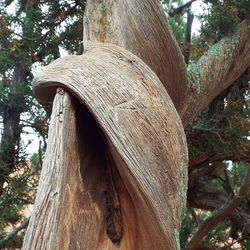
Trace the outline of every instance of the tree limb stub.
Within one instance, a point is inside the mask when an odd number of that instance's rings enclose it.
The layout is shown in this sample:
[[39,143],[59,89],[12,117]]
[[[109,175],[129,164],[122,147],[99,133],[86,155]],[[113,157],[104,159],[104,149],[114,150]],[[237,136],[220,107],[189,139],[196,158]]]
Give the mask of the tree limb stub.
[[[46,101],[52,100],[55,94],[53,119],[50,128],[49,144],[41,178],[40,186],[43,190],[38,193],[35,209],[25,240],[23,249],[29,249],[30,244],[35,244],[32,249],[38,249],[38,246],[46,246],[41,249],[143,249],[177,249],[176,236],[180,226],[181,209],[185,204],[187,173],[187,152],[184,132],[179,117],[169,96],[159,80],[149,67],[133,54],[115,45],[94,43],[87,48],[82,56],[69,56],[55,61],[45,68],[34,80],[34,90],[39,99]],[[60,93],[56,93],[56,89],[61,86],[73,94],[81,102],[75,106],[71,104],[71,98],[67,96],[65,104],[61,99]],[[49,226],[53,227],[50,232],[54,237],[47,235]],[[96,131],[90,131],[96,126]]]

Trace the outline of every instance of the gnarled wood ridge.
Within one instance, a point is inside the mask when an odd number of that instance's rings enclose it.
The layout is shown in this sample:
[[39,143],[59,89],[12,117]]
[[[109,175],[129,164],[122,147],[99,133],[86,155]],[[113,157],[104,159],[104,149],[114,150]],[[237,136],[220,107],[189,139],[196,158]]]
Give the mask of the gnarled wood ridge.
[[47,149],[34,210],[26,235],[23,249],[89,249],[104,249],[145,250],[178,249],[178,236],[180,225],[181,209],[185,205],[187,181],[187,148],[183,127],[190,123],[206,105],[235,80],[250,65],[249,23],[245,20],[236,32],[214,46],[188,71],[180,51],[167,23],[165,15],[157,0],[88,0],[84,21],[84,53],[80,56],[69,56],[55,61],[45,68],[34,80],[34,91],[40,101],[54,101]]

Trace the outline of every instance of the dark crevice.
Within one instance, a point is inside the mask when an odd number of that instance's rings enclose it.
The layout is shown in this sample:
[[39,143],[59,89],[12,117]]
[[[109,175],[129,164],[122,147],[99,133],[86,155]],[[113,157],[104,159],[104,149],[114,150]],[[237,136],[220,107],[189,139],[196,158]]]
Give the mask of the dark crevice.
[[110,239],[115,244],[119,244],[122,238],[124,232],[122,220],[121,211],[117,188],[117,183],[119,183],[120,179],[116,166],[109,151],[108,143],[104,134],[93,116],[87,108],[77,101],[76,104],[76,120],[78,135],[78,146],[80,158],[80,164],[81,168],[80,170],[83,182],[84,188],[91,196],[91,200],[97,204],[102,213],[102,218],[106,228],[106,233]]
[[106,179],[110,181],[107,187],[107,191],[105,191],[106,203],[107,214],[106,215],[106,230],[107,234],[112,241],[114,243],[118,243],[121,241],[123,233],[122,219],[121,214],[120,203],[118,198],[116,182],[115,182],[119,177],[118,173],[117,173],[114,161],[109,153],[108,152],[106,153],[107,159],[107,164]]

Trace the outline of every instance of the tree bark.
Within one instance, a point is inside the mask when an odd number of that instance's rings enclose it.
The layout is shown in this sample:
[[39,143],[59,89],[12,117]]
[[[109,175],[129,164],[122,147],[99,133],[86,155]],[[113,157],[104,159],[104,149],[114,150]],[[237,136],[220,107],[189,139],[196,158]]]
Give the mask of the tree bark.
[[[25,239],[23,249],[156,249],[177,249],[178,234],[180,225],[181,207],[185,205],[187,152],[184,132],[177,110],[185,126],[190,123],[206,105],[238,76],[243,69],[249,65],[248,44],[249,31],[246,24],[228,40],[224,40],[217,45],[219,56],[212,56],[215,46],[195,65],[189,78],[182,54],[166,22],[166,18],[157,0],[116,0],[108,0],[104,1],[88,0],[84,21],[84,42],[85,50],[83,56],[71,56],[55,61],[38,76],[34,83],[34,90],[39,100],[50,101],[56,95],[50,130],[50,137],[34,212]],[[81,104],[73,101],[68,92],[77,98]],[[66,94],[61,90],[56,94],[58,87],[66,88]],[[216,69],[211,69],[214,63]]]
[[17,149],[20,139],[21,128],[20,127],[20,116],[23,111],[25,104],[21,102],[21,99],[16,97],[19,95],[22,96],[18,93],[23,85],[24,86],[27,82],[27,70],[21,67],[15,67],[14,72],[13,79],[9,86],[10,90],[10,93],[8,98],[8,102],[5,104],[3,114],[3,131],[0,146],[0,158],[1,172],[2,172],[0,180],[0,196],[4,190],[2,188],[9,175],[15,167],[17,154],[18,154]]
[[198,61],[196,64],[190,65],[189,69],[190,79],[190,91],[189,89],[188,99],[183,100],[185,107],[178,112],[182,120],[184,126],[186,126],[196,118],[200,111],[206,107],[209,103],[225,89],[229,86],[242,74],[250,64],[250,24],[249,20],[245,20],[233,34],[223,39],[219,42],[211,47]]
[[249,43],[250,35],[249,20],[245,20],[234,33],[213,46],[201,58],[196,64],[191,65],[188,74],[182,54],[167,22],[166,17],[158,1],[156,0],[147,0],[142,2],[138,0],[131,0],[119,1],[110,0],[106,1],[88,0],[84,20],[84,39],[85,47],[88,47],[88,41],[96,41],[115,44],[125,48],[135,54],[147,64],[157,75],[168,92],[182,120],[184,127],[191,123],[197,116],[201,110],[205,108],[211,101],[238,78],[250,64],[250,47]]
[[[97,43],[90,45],[82,56],[70,56],[57,60],[44,69],[34,82],[34,90],[39,99],[48,100],[54,96],[57,86],[63,86],[81,101],[80,107],[59,101],[60,93],[56,94],[50,128],[49,141],[34,212],[27,232],[23,249],[91,249],[177,249],[178,232],[180,227],[181,208],[185,205],[187,152],[184,132],[178,115],[166,91],[154,73],[138,58],[129,52],[113,45]],[[69,108],[62,108],[67,104]]]
[[158,0],[146,0],[142,1],[138,0],[108,0],[104,1],[90,0],[87,4],[84,17],[84,42],[87,47],[87,40],[116,44],[130,51],[144,61],[157,75],[167,90],[178,112],[182,107],[182,100],[187,98],[186,94],[188,93],[187,72],[183,56],[177,43],[167,22],[166,16]]

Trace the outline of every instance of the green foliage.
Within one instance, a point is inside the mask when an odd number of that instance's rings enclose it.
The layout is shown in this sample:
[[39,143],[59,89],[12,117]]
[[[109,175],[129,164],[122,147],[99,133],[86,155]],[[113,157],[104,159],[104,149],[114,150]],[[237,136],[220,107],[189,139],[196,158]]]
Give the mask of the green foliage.
[[186,23],[185,25],[184,19],[182,15],[177,15],[179,16],[171,17],[168,20],[168,21],[172,29],[174,35],[176,39],[179,44],[183,43],[185,35]]
[[214,152],[223,152],[229,159],[234,156],[240,159],[244,155],[249,153],[249,139],[248,139],[250,127],[250,122],[249,118],[250,114],[249,109],[249,101],[247,98],[248,93],[247,86],[248,84],[246,78],[250,78],[250,76],[243,75],[243,82],[239,78],[238,82],[227,90],[226,96],[219,97],[213,103],[218,107],[212,112],[212,107],[205,109],[187,131],[188,139],[191,143],[189,145],[189,152],[191,161],[199,154],[208,155]]
[[[172,29],[174,36],[179,44],[181,45],[184,41],[185,36],[186,24],[185,19],[183,16],[183,12],[182,14],[176,15],[173,17],[168,17],[168,22]],[[162,3],[165,8],[164,8],[167,13],[173,9],[183,4],[183,1],[181,0],[175,0],[170,3],[173,5],[169,6],[169,1],[167,0],[163,0]]]
[[[18,162],[15,163],[15,169],[11,173],[11,175],[5,176],[4,188],[1,193],[0,208],[0,235],[1,239],[7,232],[6,231],[7,227],[14,225],[24,219],[23,211],[26,206],[34,202],[35,192],[35,188],[38,183],[38,176],[36,172],[31,169],[30,163],[26,161],[27,155],[19,153]],[[18,236],[16,240],[20,241],[20,236]]]
[[250,17],[250,5],[248,0],[225,0],[221,1],[213,0],[204,0],[204,3],[208,4],[208,14],[201,17],[202,25],[201,34],[202,32],[202,37],[203,41],[208,43],[212,43],[216,42],[227,35],[228,33],[233,31],[234,28],[243,20]]
[[[85,7],[85,1],[81,0],[62,1],[42,0],[27,1],[23,0],[15,1],[8,0],[0,2],[0,117],[2,122],[5,138],[1,140],[0,146],[1,150],[0,159],[0,239],[7,235],[9,227],[18,225],[24,219],[23,210],[28,205],[33,203],[45,149],[51,109],[51,104],[44,105],[45,111],[37,102],[34,98],[31,88],[32,72],[34,65],[37,67],[48,64],[60,56],[59,49],[64,48],[71,54],[78,54],[82,53],[82,25],[83,11]],[[41,141],[38,152],[33,154],[31,157],[26,154],[24,149],[28,145],[23,145],[21,139],[21,135],[27,133],[22,129],[27,127],[32,128],[37,134]],[[5,247],[20,247],[22,242],[23,232],[19,232],[16,236],[6,243]],[[17,124],[12,128],[8,127],[8,120],[13,119]],[[12,12],[8,12],[8,6],[11,6]]]
[[[186,130],[190,158],[189,167],[190,173],[204,169],[211,169],[195,179],[189,178],[188,204],[193,211],[192,215],[188,209],[182,221],[182,226],[180,234],[181,238],[181,245],[183,248],[196,232],[199,224],[210,216],[214,209],[206,207],[206,204],[216,204],[219,198],[219,194],[228,198],[237,194],[241,186],[247,170],[247,163],[250,159],[250,143],[249,139],[250,123],[249,90],[250,72],[248,68],[245,73],[230,87],[223,92],[206,108],[202,111],[196,120]],[[204,13],[199,18],[201,21],[201,32],[200,36],[192,37],[192,42],[190,48],[190,54],[189,67],[193,67],[198,59],[214,44],[236,29],[237,25],[245,19],[250,17],[250,6],[249,1],[244,0],[234,1],[220,0],[222,1],[204,0]],[[210,230],[208,234],[203,238],[202,244],[207,245],[213,248],[238,249],[250,249],[250,237],[249,233],[241,223],[248,218],[250,209],[250,192],[248,196],[236,210],[235,213],[239,215],[238,219],[243,218],[240,224],[232,219],[221,222]],[[177,39],[181,47],[182,41]],[[200,199],[208,200],[201,203]],[[199,202],[195,203],[195,199],[199,199]],[[205,193],[214,191],[216,193]]]
[[195,229],[195,225],[192,220],[192,217],[187,208],[184,213],[183,219],[182,220],[182,224],[180,234],[180,244],[181,248],[184,248],[190,237],[192,237],[194,233]]

